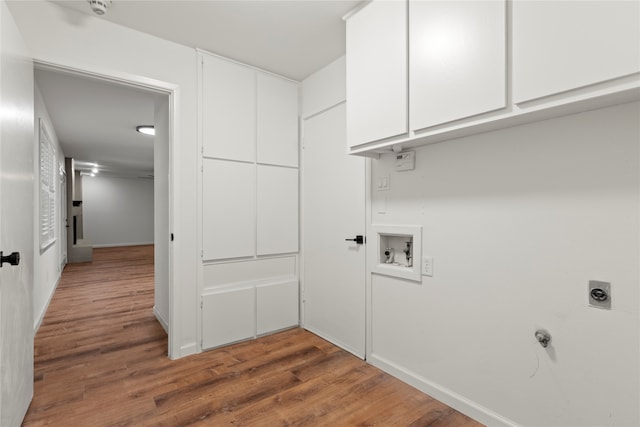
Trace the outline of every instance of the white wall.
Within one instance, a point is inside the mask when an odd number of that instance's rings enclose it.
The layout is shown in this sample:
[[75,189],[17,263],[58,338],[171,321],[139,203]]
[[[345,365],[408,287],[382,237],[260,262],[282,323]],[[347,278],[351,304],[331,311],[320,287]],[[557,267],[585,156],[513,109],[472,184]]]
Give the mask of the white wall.
[[169,338],[170,356],[174,358],[194,353],[196,349],[196,318],[197,308],[196,287],[197,255],[196,228],[196,189],[197,137],[196,52],[192,49],[111,23],[105,20],[66,9],[47,1],[31,1],[27,2],[10,2],[9,7],[35,60],[76,68],[100,74],[107,74],[141,83],[173,88],[175,95],[171,100],[171,107],[175,120],[172,128],[173,144],[170,149],[173,223],[169,226],[175,237],[172,250],[173,255],[171,282],[175,284],[172,288],[172,313]]
[[[423,254],[433,256],[434,276],[422,278],[421,284],[373,274],[371,286],[372,304],[372,353],[369,360],[489,424],[510,423],[533,426],[640,426],[640,368],[639,288],[640,278],[640,158],[640,104],[632,103],[417,148],[416,171],[395,173],[393,154],[373,162],[372,181],[390,174],[391,191],[373,191],[373,224],[414,224],[423,226]],[[608,311],[587,306],[587,285],[589,280],[612,282],[612,310]],[[545,350],[535,341],[534,332],[542,326],[552,334],[551,346]],[[385,198],[386,214],[376,212]]]
[[[34,267],[33,311],[34,317],[34,332],[36,331],[43,319],[50,300],[54,293],[62,271],[61,253],[67,252],[63,240],[63,233],[66,233],[66,229],[62,229],[60,218],[63,213],[61,189],[58,181],[55,198],[56,226],[55,234],[56,238],[55,243],[47,248],[44,252],[40,252],[39,232],[34,232],[34,252],[35,256]],[[56,152],[56,158],[55,163],[58,169],[64,170],[64,153],[60,146],[43,99],[36,82],[34,86],[35,91],[34,140],[34,168],[35,196],[39,195],[39,119],[43,119]],[[34,230],[39,230],[38,197],[35,198]],[[60,178],[59,172],[55,175]]]
[[302,83],[302,91],[301,116],[303,119],[327,109],[346,99],[346,56],[342,56],[326,66],[306,78]]
[[134,245],[153,244],[154,238],[154,180],[148,179],[112,177],[98,174],[94,177],[83,175],[83,201],[84,235],[85,240],[94,247],[108,247]]

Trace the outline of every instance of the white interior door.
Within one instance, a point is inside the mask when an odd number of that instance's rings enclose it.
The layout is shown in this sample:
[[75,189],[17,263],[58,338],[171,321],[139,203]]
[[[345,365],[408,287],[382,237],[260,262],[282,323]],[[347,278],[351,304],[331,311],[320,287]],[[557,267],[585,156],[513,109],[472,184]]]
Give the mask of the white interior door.
[[303,291],[304,327],[343,348],[360,357],[365,358],[365,246],[345,239],[365,234],[365,158],[346,155],[346,109],[343,103],[304,121],[303,156],[303,200],[304,274]]
[[5,2],[0,3],[1,34],[0,61],[0,158],[0,248],[4,256],[17,251],[21,258],[18,265],[3,263],[0,269],[0,425],[4,427],[20,426],[33,394],[33,329],[32,300],[34,245],[34,189],[33,142],[34,120],[33,64],[28,58],[26,47]]

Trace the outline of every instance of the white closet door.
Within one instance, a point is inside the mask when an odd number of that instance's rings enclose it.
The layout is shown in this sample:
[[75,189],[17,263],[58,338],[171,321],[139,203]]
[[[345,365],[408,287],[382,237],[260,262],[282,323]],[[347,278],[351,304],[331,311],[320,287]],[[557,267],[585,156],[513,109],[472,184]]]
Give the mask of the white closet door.
[[255,166],[252,164],[208,159],[204,159],[203,164],[203,259],[207,260],[254,256],[255,252]]
[[203,349],[214,347],[250,338],[255,337],[255,288],[250,288],[228,290],[202,295],[202,345]]
[[256,72],[252,69],[218,58],[207,55],[202,55],[203,61],[202,86],[202,103],[203,155],[207,157],[247,161],[255,161],[256,108]]
[[298,163],[298,87],[295,83],[270,75],[259,73],[257,79],[257,159],[259,163],[297,167]]
[[263,285],[256,286],[257,325],[257,334],[259,335],[275,331],[294,326],[299,324],[299,313],[298,280],[294,280],[286,282]]
[[257,255],[263,255],[298,252],[298,170],[293,168],[257,165]]

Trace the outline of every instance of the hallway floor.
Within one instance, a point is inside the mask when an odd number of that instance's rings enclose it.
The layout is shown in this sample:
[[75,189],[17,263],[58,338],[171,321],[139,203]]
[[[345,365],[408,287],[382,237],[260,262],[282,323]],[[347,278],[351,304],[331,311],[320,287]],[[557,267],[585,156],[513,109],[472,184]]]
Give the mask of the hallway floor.
[[167,336],[153,315],[153,246],[95,249],[92,263],[68,265],[35,339],[35,394],[23,426],[109,426],[122,425],[145,426],[227,425],[248,426],[480,426],[476,422],[312,334],[299,328],[173,361],[167,358]]

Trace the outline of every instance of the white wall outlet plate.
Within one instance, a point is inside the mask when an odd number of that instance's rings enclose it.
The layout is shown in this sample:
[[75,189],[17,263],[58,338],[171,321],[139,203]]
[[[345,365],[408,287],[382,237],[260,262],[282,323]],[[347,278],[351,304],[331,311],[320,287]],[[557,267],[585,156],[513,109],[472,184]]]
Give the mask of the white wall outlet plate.
[[422,265],[421,272],[422,270],[422,275],[432,277],[433,275],[433,257],[429,256],[423,256],[422,259]]

